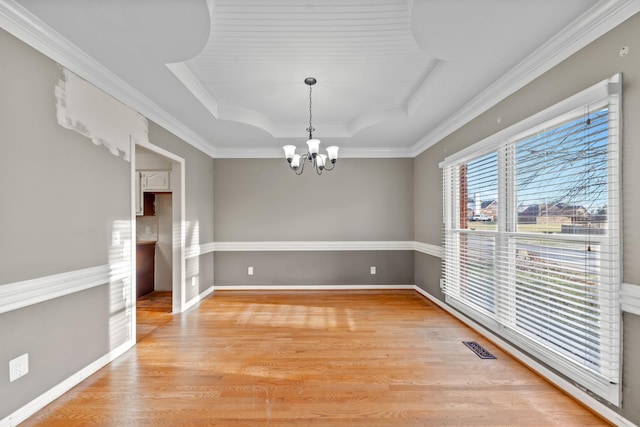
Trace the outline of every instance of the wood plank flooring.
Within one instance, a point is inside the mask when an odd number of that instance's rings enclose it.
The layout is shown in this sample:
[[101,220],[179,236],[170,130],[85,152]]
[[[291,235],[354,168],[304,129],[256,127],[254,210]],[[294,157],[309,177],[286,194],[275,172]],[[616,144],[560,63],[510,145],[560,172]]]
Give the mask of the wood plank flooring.
[[[188,312],[173,316],[162,305],[170,306],[170,295],[153,294],[139,304],[139,340],[137,346],[25,422],[24,426],[371,426],[602,426],[608,424],[414,291],[240,292],[219,291]],[[465,340],[478,341],[498,359],[483,361],[460,342]]]

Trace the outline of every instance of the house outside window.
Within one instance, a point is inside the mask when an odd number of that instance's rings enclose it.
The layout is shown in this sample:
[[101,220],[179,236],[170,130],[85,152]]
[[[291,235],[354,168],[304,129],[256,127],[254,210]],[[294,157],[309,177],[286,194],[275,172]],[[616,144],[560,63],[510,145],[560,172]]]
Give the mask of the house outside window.
[[443,288],[447,302],[578,383],[615,404],[620,404],[620,317],[619,298],[621,275],[619,180],[620,76],[617,75],[446,159],[443,163],[444,227],[445,251],[443,273]]

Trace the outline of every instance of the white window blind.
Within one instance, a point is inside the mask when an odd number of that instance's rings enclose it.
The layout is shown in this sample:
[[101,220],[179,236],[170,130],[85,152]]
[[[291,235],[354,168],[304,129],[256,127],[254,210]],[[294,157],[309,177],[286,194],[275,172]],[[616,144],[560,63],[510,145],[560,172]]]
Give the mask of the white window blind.
[[620,313],[619,168],[618,144],[619,110],[618,75],[552,109],[511,131],[479,144],[477,154],[470,150],[443,164],[444,224],[445,256],[443,266],[443,289],[449,302],[556,369],[598,394],[617,404],[619,399],[620,355]]

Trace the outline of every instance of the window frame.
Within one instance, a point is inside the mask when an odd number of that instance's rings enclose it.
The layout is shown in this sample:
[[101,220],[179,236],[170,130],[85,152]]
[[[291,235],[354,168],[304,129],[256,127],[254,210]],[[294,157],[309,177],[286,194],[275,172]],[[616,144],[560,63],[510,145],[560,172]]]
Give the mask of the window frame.
[[[621,183],[620,136],[622,127],[621,102],[621,74],[616,74],[522,121],[504,129],[446,158],[440,165],[443,170],[443,235],[445,246],[442,283],[446,303],[452,306],[572,380],[615,405],[620,406],[621,386],[621,348],[622,344],[620,298],[622,271],[622,249],[620,233],[622,228],[620,187]],[[460,234],[470,232],[456,227],[456,217],[460,211],[460,193],[459,174],[455,172],[458,166],[492,153],[498,153],[498,200],[500,204],[496,231],[482,231],[496,235],[496,246],[509,247],[517,238],[526,237],[522,232],[517,232],[516,186],[505,185],[507,181],[515,182],[515,168],[513,158],[517,141],[521,141],[544,130],[584,115],[586,107],[607,106],[609,110],[609,157],[608,166],[610,177],[613,172],[615,179],[608,180],[609,196],[609,221],[617,223],[612,235],[605,238],[613,245],[618,261],[610,291],[614,293],[613,309],[604,313],[614,320],[614,337],[604,337],[613,339],[614,347],[617,351],[614,355],[615,361],[614,378],[597,375],[591,370],[558,354],[557,350],[539,346],[529,338],[509,326],[510,315],[501,313],[491,316],[455,297],[456,287],[459,293],[460,262],[458,258],[460,247]],[[512,272],[500,276],[509,280],[499,286],[515,287],[510,278]],[[515,289],[510,293],[504,292],[501,296],[514,297]],[[454,243],[448,246],[447,241]]]

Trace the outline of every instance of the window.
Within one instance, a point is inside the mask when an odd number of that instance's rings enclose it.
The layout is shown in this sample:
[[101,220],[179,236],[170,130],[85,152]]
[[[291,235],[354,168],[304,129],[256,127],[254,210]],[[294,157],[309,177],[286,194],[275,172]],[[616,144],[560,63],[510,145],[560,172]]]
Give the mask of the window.
[[446,159],[443,163],[444,227],[445,253],[443,267],[443,290],[449,303],[570,378],[613,403],[619,404],[620,334],[619,292],[620,288],[619,177],[618,137],[620,108],[620,76],[617,75],[559,104]]

